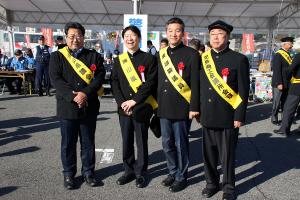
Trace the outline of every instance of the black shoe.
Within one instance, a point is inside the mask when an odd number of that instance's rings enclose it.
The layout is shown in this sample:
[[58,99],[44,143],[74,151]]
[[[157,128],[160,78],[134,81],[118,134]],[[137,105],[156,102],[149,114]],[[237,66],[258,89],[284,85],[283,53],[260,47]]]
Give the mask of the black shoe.
[[174,192],[178,192],[186,188],[187,186],[187,182],[186,180],[180,181],[181,182],[175,180],[171,186],[169,187],[169,191]]
[[68,189],[68,190],[75,189],[75,182],[74,177],[68,176],[64,176],[64,187]]
[[278,126],[280,126],[281,122],[280,124],[280,121],[271,121],[272,124]]
[[218,186],[217,188],[204,188],[202,191],[202,197],[207,198],[209,198],[216,194],[219,190]]
[[168,175],[167,178],[164,179],[161,183],[163,186],[170,187],[173,183],[175,180],[175,179],[172,175]]
[[133,174],[129,174],[127,175],[123,175],[118,179],[116,183],[119,185],[123,185],[128,183],[134,180],[135,179],[135,175]]
[[43,96],[43,93],[42,92],[38,92],[38,96]]
[[236,200],[236,197],[234,193],[223,193],[222,200]]
[[277,130],[272,131],[277,134],[289,136],[292,134],[289,132],[285,132],[279,129]]
[[94,176],[90,175],[86,175],[88,176],[84,176],[84,180],[88,186],[93,187],[97,185],[97,182]]
[[137,176],[136,181],[136,187],[139,188],[144,188],[147,184],[147,182],[145,176]]
[[51,96],[51,95],[50,91],[47,91],[46,94],[46,96]]

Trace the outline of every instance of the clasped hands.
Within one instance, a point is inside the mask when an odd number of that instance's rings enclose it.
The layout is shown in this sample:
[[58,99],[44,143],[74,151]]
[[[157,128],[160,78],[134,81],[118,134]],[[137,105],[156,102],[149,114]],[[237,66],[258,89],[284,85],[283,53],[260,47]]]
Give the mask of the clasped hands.
[[128,100],[126,101],[121,104],[121,107],[125,113],[125,114],[129,116],[132,115],[132,109],[136,104],[137,103],[133,100]]
[[73,91],[73,93],[75,96],[73,100],[75,102],[76,102],[79,108],[82,108],[87,105],[87,99],[88,101],[87,95],[83,92],[80,91],[78,92]]

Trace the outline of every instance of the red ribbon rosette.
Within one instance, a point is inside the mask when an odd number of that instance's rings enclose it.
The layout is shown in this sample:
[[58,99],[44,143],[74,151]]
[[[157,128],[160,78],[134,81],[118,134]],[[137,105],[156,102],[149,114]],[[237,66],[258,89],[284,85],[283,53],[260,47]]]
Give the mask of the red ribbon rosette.
[[185,67],[183,62],[179,62],[178,64],[178,68],[179,70],[183,70]]
[[144,77],[145,66],[141,65],[139,66],[138,67],[138,71],[139,71],[141,76],[142,82],[145,82],[145,75]]
[[185,67],[183,62],[182,61],[178,63],[178,68],[179,74],[182,78],[182,74]]
[[141,73],[145,71],[145,67],[141,65],[138,67],[138,71]]
[[223,68],[221,73],[223,77],[222,77],[226,84],[227,81],[227,78],[229,74],[229,70],[226,66],[226,68]]
[[223,68],[221,74],[222,72],[222,76],[228,76],[229,74],[229,69],[227,68]]
[[97,68],[95,64],[92,64],[90,67],[90,69],[92,72],[96,71]]

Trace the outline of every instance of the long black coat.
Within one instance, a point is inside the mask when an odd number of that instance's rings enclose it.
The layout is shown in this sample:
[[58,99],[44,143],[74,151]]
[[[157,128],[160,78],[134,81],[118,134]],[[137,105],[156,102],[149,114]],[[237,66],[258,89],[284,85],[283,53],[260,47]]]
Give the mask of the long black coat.
[[[278,53],[277,53],[273,56],[271,64],[273,72],[272,81],[272,87],[277,88],[277,86],[282,83],[284,88],[289,88],[289,82],[291,77],[289,76],[290,72],[290,70],[288,62]],[[280,50],[284,50],[284,51],[286,50],[282,49]],[[288,52],[287,52],[288,54],[290,53]]]
[[158,116],[161,118],[180,120],[188,119],[189,111],[194,111],[199,112],[200,108],[199,99],[199,73],[200,65],[201,61],[199,53],[195,50],[191,48],[186,46],[181,43],[181,44],[174,48],[168,47],[167,52],[170,57],[173,64],[176,70],[180,62],[183,62],[185,67],[184,66],[182,77],[190,88],[191,90],[191,99],[190,104],[181,96],[173,86],[168,79],[161,64],[160,57],[158,63],[158,87],[157,91],[158,101]]
[[138,70],[139,65],[145,67],[144,75],[146,81],[138,89],[137,93],[134,92],[129,83],[121,67],[119,59],[115,59],[114,66],[112,72],[112,88],[113,94],[118,106],[118,113],[123,115],[125,114],[121,108],[121,104],[126,101],[132,99],[138,104],[143,103],[147,99],[149,95],[153,95],[155,98],[155,92],[157,76],[157,61],[155,57],[148,53],[139,50],[132,55],[127,52],[132,63],[138,75],[140,76],[140,72]]
[[245,56],[232,50],[228,48],[218,53],[214,52],[216,51],[211,50],[213,59],[215,63],[218,74],[222,77],[221,73],[224,68],[229,68],[229,74],[227,79],[227,83],[235,92],[239,94],[243,102],[235,109],[221,97],[219,95],[214,89],[210,83],[207,77],[203,68],[201,68],[200,73],[200,87],[201,117],[201,124],[206,127],[211,128],[233,128],[234,121],[244,122],[245,120],[246,109],[248,101],[250,80],[249,75],[249,62],[246,56]]
[[[58,51],[52,53],[50,58],[49,69],[50,78],[52,83],[56,89],[57,109],[57,116],[62,119],[78,119],[86,117],[88,115],[97,115],[99,112],[100,103],[98,99],[97,91],[99,90],[103,83],[105,74],[105,70],[103,66],[103,60],[101,56],[97,52],[83,48],[81,52],[78,54],[77,59],[81,60],[89,68],[92,64],[96,64],[96,70],[94,73],[94,78],[88,86],[77,74],[63,55],[63,54]],[[87,95],[88,99],[88,106],[83,108],[79,108],[77,104],[73,100],[75,96],[72,91],[82,91]]]
[[[296,78],[296,79],[300,79],[300,53],[296,54],[294,58],[290,67],[291,72],[292,76]],[[291,84],[289,91],[289,94],[300,96],[300,83],[294,83],[296,84]]]

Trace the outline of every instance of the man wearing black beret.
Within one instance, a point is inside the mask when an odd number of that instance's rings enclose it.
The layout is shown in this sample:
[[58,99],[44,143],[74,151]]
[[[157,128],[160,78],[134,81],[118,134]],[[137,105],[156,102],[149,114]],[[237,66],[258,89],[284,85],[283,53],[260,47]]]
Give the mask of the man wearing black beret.
[[289,73],[289,65],[291,64],[292,60],[292,59],[289,53],[289,50],[291,50],[293,46],[293,42],[294,38],[290,37],[286,37],[281,39],[281,49],[279,49],[273,57],[272,60],[271,67],[272,65],[273,74],[272,78],[273,96],[272,114],[271,118],[271,122],[275,125],[279,125],[278,117],[278,113],[281,105],[282,108],[286,100],[290,84],[289,81],[290,80]]
[[224,22],[219,20],[208,26],[210,40],[211,50],[205,52],[201,55],[202,59],[202,64],[200,72],[200,103],[201,107],[200,112],[200,121],[202,125],[203,135],[203,151],[204,169],[206,182],[206,186],[202,191],[202,196],[209,199],[221,189],[219,185],[220,177],[217,167],[219,159],[222,167],[223,177],[222,189],[223,191],[223,200],[235,199],[235,151],[238,138],[239,128],[245,120],[246,110],[249,92],[249,62],[246,56],[229,49],[229,36],[234,27]]

